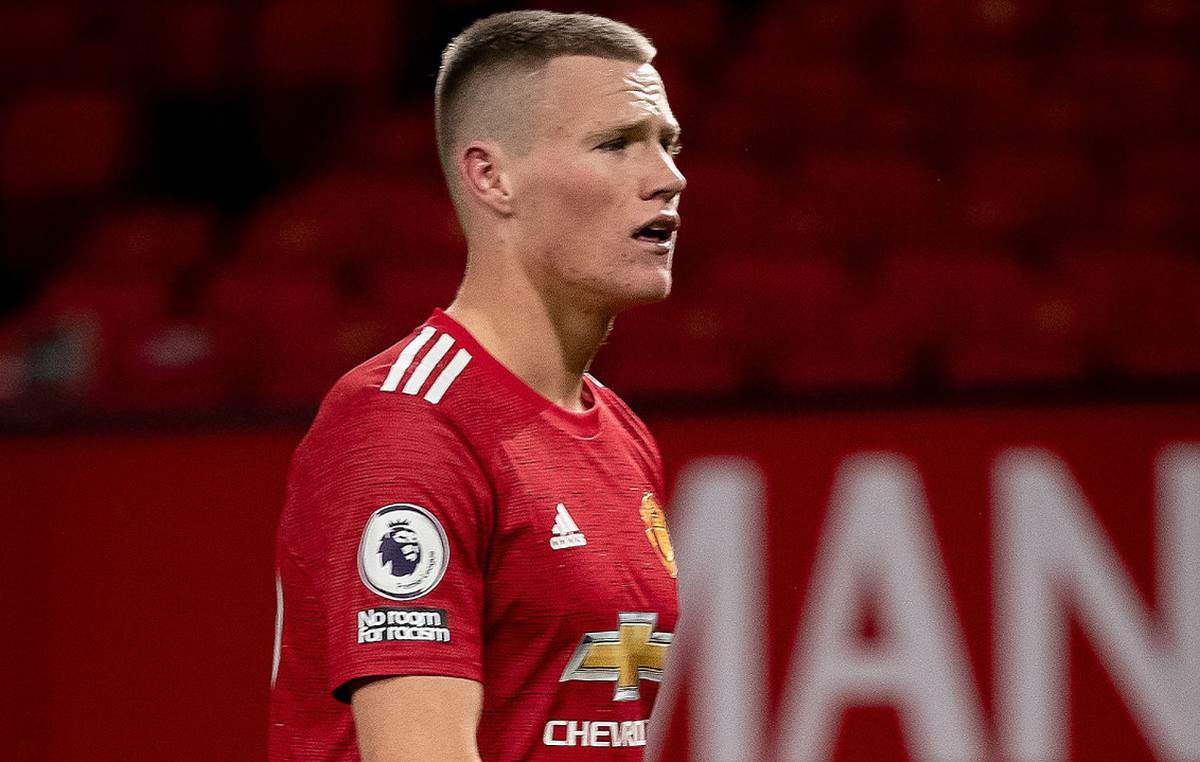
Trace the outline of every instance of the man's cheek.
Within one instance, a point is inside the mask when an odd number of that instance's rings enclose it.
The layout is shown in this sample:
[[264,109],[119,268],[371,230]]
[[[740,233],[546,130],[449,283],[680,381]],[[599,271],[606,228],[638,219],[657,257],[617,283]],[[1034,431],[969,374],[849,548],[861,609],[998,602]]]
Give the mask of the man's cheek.
[[566,210],[581,216],[586,216],[590,219],[594,218],[596,212],[611,204],[611,200],[613,195],[611,185],[605,177],[593,168],[586,165],[567,165],[556,172],[554,190]]

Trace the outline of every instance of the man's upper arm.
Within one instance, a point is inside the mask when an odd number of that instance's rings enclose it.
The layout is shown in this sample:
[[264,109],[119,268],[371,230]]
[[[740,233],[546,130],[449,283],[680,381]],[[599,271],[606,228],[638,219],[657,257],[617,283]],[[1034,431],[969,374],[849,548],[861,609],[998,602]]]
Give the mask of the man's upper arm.
[[482,706],[482,686],[476,681],[447,677],[412,676],[384,678],[363,683],[353,688],[352,703],[360,756],[366,762],[382,762],[444,760],[448,762],[476,762],[480,759],[476,742],[476,733]]
[[292,523],[298,553],[313,572],[316,597],[324,613],[327,688],[341,701],[350,702],[350,687],[373,677],[408,675],[480,680],[482,672],[483,574],[492,513],[490,485],[472,449],[453,426],[416,400],[405,400],[367,388],[340,405],[313,430],[296,477],[297,498],[305,502],[303,520]]

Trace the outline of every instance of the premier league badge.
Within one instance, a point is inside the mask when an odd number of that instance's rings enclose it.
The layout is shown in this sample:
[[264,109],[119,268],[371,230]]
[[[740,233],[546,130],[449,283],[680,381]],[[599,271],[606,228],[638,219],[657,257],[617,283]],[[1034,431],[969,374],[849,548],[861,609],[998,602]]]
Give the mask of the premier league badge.
[[370,590],[389,599],[404,601],[420,598],[434,589],[441,580],[448,566],[449,548],[445,532],[439,521],[426,509],[413,504],[399,503],[382,507],[373,513],[366,525],[359,546],[358,561],[360,578]]

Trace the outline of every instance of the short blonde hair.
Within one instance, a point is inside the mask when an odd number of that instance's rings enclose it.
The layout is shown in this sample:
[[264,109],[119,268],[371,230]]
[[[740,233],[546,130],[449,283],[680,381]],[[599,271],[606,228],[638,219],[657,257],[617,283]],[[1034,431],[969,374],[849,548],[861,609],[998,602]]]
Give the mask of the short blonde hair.
[[467,96],[473,82],[502,70],[536,72],[553,58],[572,55],[593,56],[641,64],[650,62],[657,52],[648,38],[628,25],[605,17],[579,13],[566,14],[538,9],[495,14],[475,22],[450,42],[443,53],[435,87],[435,124],[439,158],[453,197],[457,200],[454,148],[460,137],[458,131],[471,109],[479,104]]

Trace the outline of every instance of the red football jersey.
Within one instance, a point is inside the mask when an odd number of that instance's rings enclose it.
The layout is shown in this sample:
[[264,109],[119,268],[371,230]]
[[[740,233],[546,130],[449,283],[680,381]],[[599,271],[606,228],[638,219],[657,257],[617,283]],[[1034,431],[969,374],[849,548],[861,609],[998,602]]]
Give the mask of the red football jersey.
[[663,492],[661,459],[646,426],[609,390],[585,376],[585,413],[569,412],[541,397],[484,350],[463,327],[439,309],[409,337],[345,375],[330,392],[293,459],[277,546],[280,600],[277,661],[271,697],[271,759],[357,759],[348,682],[379,675],[444,675],[482,682],[483,708],[477,739],[484,760],[559,758],[585,754],[640,759],[650,712],[677,616],[674,558],[659,502]]

